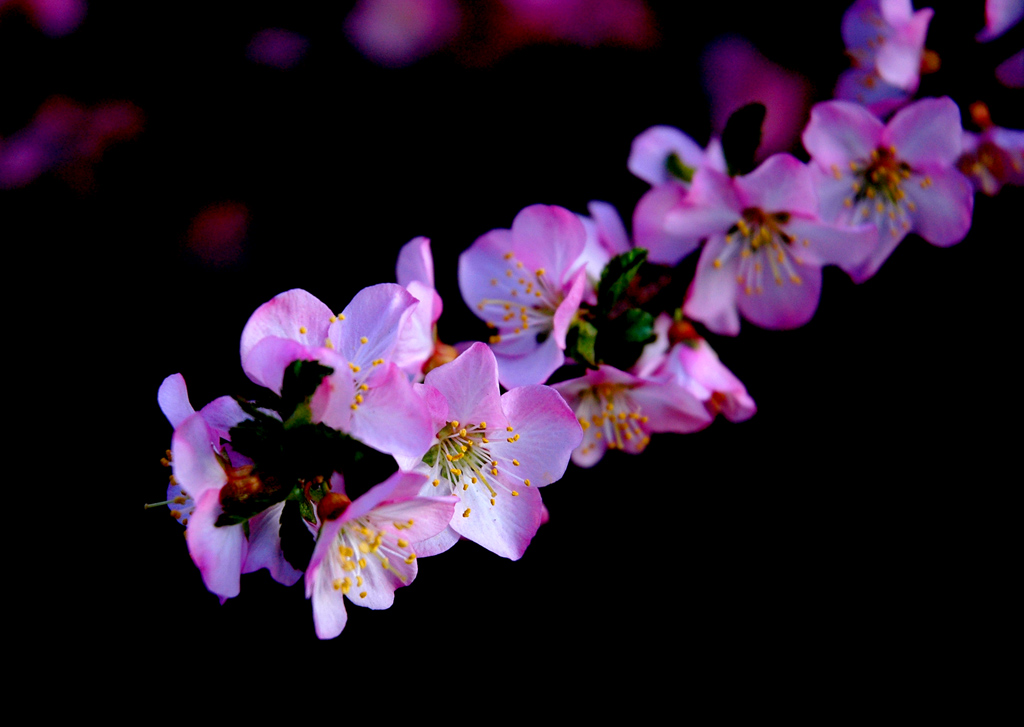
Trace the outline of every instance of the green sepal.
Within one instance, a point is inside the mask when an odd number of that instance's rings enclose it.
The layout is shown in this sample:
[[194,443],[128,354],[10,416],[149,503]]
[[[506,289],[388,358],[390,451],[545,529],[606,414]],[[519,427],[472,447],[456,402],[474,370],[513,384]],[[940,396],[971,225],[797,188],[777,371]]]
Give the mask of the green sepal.
[[612,258],[603,270],[597,291],[598,302],[595,311],[598,315],[607,315],[627,291],[631,282],[647,257],[647,251],[642,248],[634,248],[629,251]]
[[565,355],[580,363],[584,363],[593,368],[597,368],[596,343],[598,331],[596,327],[587,321],[578,319],[570,328],[566,337],[566,348]]
[[762,128],[766,113],[766,107],[761,103],[755,102],[741,107],[730,115],[722,135],[722,146],[730,176],[739,176],[747,174],[755,168],[755,155],[762,138]]
[[429,467],[433,467],[437,461],[439,455],[440,445],[435,445],[429,449],[422,459]]
[[279,531],[282,553],[286,561],[296,570],[305,571],[308,565],[314,549],[315,541],[306,525],[307,518],[303,510],[303,503],[308,509],[309,503],[304,498],[300,500],[287,500],[281,514]]
[[692,182],[693,176],[696,170],[695,167],[691,167],[683,163],[680,157],[675,152],[671,152],[665,161],[665,166],[670,175],[684,182],[688,183]]
[[305,423],[310,423],[309,400],[324,378],[332,374],[335,370],[316,361],[295,360],[285,370],[282,384],[281,407],[278,411],[286,422],[285,429]]

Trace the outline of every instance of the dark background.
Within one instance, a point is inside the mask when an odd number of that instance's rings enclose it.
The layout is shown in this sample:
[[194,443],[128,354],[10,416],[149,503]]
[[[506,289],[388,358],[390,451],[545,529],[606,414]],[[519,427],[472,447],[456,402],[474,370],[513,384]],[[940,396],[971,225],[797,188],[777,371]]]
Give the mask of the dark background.
[[[96,653],[113,655],[112,682],[160,691],[177,666],[242,672],[245,691],[281,679],[278,668],[402,666],[386,683],[417,679],[495,693],[561,674],[581,674],[593,690],[642,682],[653,694],[690,694],[749,675],[828,685],[852,677],[891,688],[926,663],[958,669],[999,636],[998,617],[1007,607],[1010,495],[1020,475],[999,462],[1015,449],[1017,384],[1015,305],[1020,189],[976,200],[973,230],[960,245],[942,250],[909,235],[874,279],[857,287],[838,269],[827,269],[820,308],[810,324],[793,332],[768,332],[746,325],[738,338],[709,337],[725,364],[746,384],[760,411],[745,424],[717,420],[708,430],[688,436],[657,435],[642,457],[613,453],[592,470],[574,469],[543,493],[551,515],[520,562],[503,560],[468,542],[421,564],[419,577],[385,613],[349,606],[349,625],[337,640],[318,643],[301,584],[286,590],[262,572],[242,577],[242,595],[220,607],[189,560],[179,524],[142,503],[163,499],[167,472],[158,462],[172,434],[155,401],[163,377],[181,371],[196,407],[224,393],[254,394],[237,363],[239,334],[251,311],[278,292],[302,286],[338,310],[364,285],[393,280],[396,251],[416,234],[431,237],[444,309],[438,332],[448,342],[483,338],[486,331],[460,302],[455,275],[458,252],[532,203],[558,204],[581,213],[592,198],[614,203],[627,221],[647,186],[625,169],[632,138],[653,124],[677,125],[703,145],[711,132],[697,61],[706,43],[725,32],[743,34],[771,59],[808,77],[823,101],[846,64],[838,28],[845,3],[702,7],[700,15],[673,2],[652,2],[662,40],[655,50],[537,46],[519,49],[488,67],[467,67],[444,51],[402,70],[377,68],[346,43],[340,29],[349,4],[218,2],[216,12],[137,2],[94,2],[83,25],[69,37],[47,40],[14,14],[0,21],[0,67],[6,68],[0,110],[0,137],[24,127],[45,98],[58,92],[85,104],[128,98],[146,113],[143,134],[108,151],[90,194],[74,191],[53,173],[0,196],[0,208],[14,231],[6,246],[9,274],[26,269],[57,297],[80,383],[61,400],[89,452],[74,465],[70,495],[92,504],[57,508],[45,521],[67,552],[33,581],[48,597],[38,611],[69,663],[89,664]],[[990,80],[993,67],[1020,47],[1020,30],[988,46],[973,43],[984,17],[979,3],[939,3],[927,44],[942,55],[943,70],[924,79],[920,95],[951,94],[963,108],[982,98],[1002,126],[1024,128],[1021,95]],[[208,204],[242,202],[252,216],[239,259],[207,265],[185,242],[190,219]],[[264,27],[283,27],[308,37],[311,49],[299,67],[284,72],[245,60],[248,38]]]

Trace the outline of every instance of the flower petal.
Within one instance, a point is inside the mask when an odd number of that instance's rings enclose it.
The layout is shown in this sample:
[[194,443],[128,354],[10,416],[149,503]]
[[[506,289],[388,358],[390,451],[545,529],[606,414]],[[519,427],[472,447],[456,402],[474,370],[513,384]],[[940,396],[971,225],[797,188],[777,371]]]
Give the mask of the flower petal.
[[870,158],[871,152],[877,148],[885,128],[881,121],[860,105],[844,101],[828,101],[816,105],[812,108],[809,122],[802,135],[803,145],[816,163],[828,170],[833,164],[845,170],[851,160],[865,160]]
[[258,308],[249,319],[244,328],[241,336],[240,353],[243,364],[252,348],[265,338],[270,337],[284,338],[314,347],[323,345],[333,315],[330,309],[316,297],[304,290],[294,289],[280,294]]

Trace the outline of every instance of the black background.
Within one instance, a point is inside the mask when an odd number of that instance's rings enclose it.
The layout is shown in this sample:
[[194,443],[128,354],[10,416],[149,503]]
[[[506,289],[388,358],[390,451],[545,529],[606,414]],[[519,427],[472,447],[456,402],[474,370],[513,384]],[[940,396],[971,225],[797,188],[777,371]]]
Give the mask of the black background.
[[[827,269],[820,309],[807,327],[783,333],[745,325],[737,338],[708,337],[759,405],[754,419],[738,425],[721,420],[693,436],[656,435],[642,457],[613,453],[592,470],[574,469],[543,493],[551,515],[520,562],[509,562],[467,542],[421,564],[419,578],[383,613],[349,606],[349,623],[339,639],[318,643],[301,584],[286,590],[263,572],[242,577],[242,595],[220,607],[189,560],[179,524],[142,503],[163,499],[167,472],[158,464],[172,432],[155,403],[161,379],[181,371],[196,407],[223,393],[254,394],[237,363],[239,334],[251,311],[278,292],[302,286],[339,311],[362,286],[393,280],[397,249],[416,234],[431,237],[444,312],[438,330],[446,342],[484,338],[485,330],[460,302],[455,272],[458,253],[532,203],[558,204],[581,213],[591,198],[613,202],[627,221],[646,186],[624,167],[632,138],[653,124],[671,124],[705,144],[711,131],[697,63],[704,45],[726,31],[745,35],[771,59],[808,77],[823,101],[846,64],[838,30],[845,3],[766,3],[747,9],[652,1],[662,40],[654,50],[534,45],[484,67],[467,67],[444,51],[405,69],[381,69],[359,56],[339,31],[349,4],[220,2],[214,11],[150,3],[95,2],[81,28],[64,39],[46,39],[12,13],[0,21],[0,67],[5,67],[0,137],[24,127],[42,100],[58,92],[86,104],[128,98],[146,112],[145,132],[107,152],[91,194],[76,193],[52,174],[0,195],[0,206],[14,231],[5,246],[11,271],[28,270],[63,307],[63,360],[76,362],[60,409],[87,450],[66,478],[65,501],[47,509],[44,529],[65,553],[33,568],[32,595],[63,660],[81,666],[106,653],[87,675],[116,686],[164,695],[173,674],[200,675],[226,697],[302,687],[310,670],[389,669],[386,694],[407,680],[495,694],[567,675],[584,677],[586,687],[560,680],[559,689],[684,698],[752,676],[800,685],[857,682],[894,690],[927,669],[959,670],[1002,636],[997,619],[1007,607],[1010,498],[1020,474],[1000,463],[1017,447],[1016,276],[1021,190],[976,200],[973,229],[959,246],[939,250],[911,234],[872,280],[857,287],[838,269]],[[991,81],[991,68],[1020,47],[1020,30],[987,46],[972,41],[983,22],[980,3],[939,3],[927,44],[942,55],[943,69],[924,79],[920,95],[951,94],[962,106],[985,99],[1002,126],[1024,128],[1021,95]],[[217,201],[241,201],[252,213],[243,255],[233,263],[207,266],[184,243],[190,217]],[[309,37],[311,49],[298,68],[284,72],[245,61],[245,45],[263,27],[284,27]],[[48,288],[49,269],[68,281]]]

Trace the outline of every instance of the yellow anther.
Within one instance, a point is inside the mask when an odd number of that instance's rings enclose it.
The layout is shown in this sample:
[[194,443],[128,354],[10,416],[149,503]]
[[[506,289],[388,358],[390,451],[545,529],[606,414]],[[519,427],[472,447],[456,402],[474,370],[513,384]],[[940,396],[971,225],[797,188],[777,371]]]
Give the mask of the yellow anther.
[[908,200],[907,205],[908,210],[912,212],[916,210],[916,205],[913,201],[909,201]]
[[520,464],[518,460],[517,459],[513,459],[512,462],[514,466],[519,466]]
[[356,582],[357,586],[361,586],[363,585],[363,581],[362,576],[357,576],[356,578]]
[[435,479],[432,481],[432,485],[435,487],[437,487],[440,483],[441,482],[437,479]]
[[333,586],[334,590],[339,590],[342,588],[343,584],[343,580],[341,579],[335,579],[333,582]]
[[522,268],[523,267],[523,263],[521,261],[517,261],[516,263],[516,267],[518,268]]
[[510,425],[506,427],[506,431],[510,432],[514,431],[513,427]]
[[366,559],[364,558],[360,558],[358,562],[360,568],[366,568],[367,564]]
[[878,202],[876,205],[876,211],[880,213],[881,213],[885,210],[885,206],[882,202]]
[[350,407],[353,411],[358,410],[358,404],[354,403],[350,405]]
[[927,188],[932,185],[932,179],[928,176],[926,176],[921,180],[920,185],[923,188]]
[[368,595],[366,591],[363,591],[359,594],[360,598],[364,598]]
[[481,440],[481,442],[485,444],[489,443],[489,439],[485,437],[484,436]]
[[448,461],[452,461],[453,459],[452,455],[447,453],[446,452],[445,456]]
[[170,511],[170,515],[174,518],[176,519],[180,519],[182,515],[181,511],[174,509]]
[[329,317],[329,321],[332,323],[333,323],[337,321],[337,317],[333,315]]
[[354,554],[354,550],[350,547],[346,545],[340,545],[338,550],[341,556],[347,558],[351,558]]
[[358,365],[349,362],[349,366],[352,372],[357,373],[361,371],[361,367]]
[[184,504],[187,500],[187,498],[180,496],[176,496],[178,497],[173,498],[171,502],[175,504]]
[[802,279],[797,275],[793,273],[790,277],[790,281],[794,284],[798,285],[802,283]]
[[493,498],[491,498],[490,501],[491,506],[494,506],[495,504],[495,499]]
[[524,485],[529,486],[531,486],[531,483],[529,479],[525,479],[524,481]]
[[459,432],[460,436],[464,437],[467,436],[467,430],[464,428],[462,428]]
[[366,553],[370,552],[370,546],[365,542],[359,542],[358,547],[359,551],[365,554]]
[[351,571],[356,568],[356,564],[353,560],[350,559],[343,561],[342,566],[343,570],[347,571]]
[[325,347],[329,349],[334,349],[334,345],[332,341],[329,339],[325,339],[324,344]]
[[389,563],[389,559],[385,557],[385,558],[382,559],[381,564],[382,568],[386,570],[389,569],[390,565]]
[[832,164],[831,169],[833,173],[834,178],[838,180],[841,178],[841,173],[839,168],[837,164]]
[[506,275],[507,277],[511,277],[513,276],[513,272],[511,269],[507,269],[509,270],[506,270]]
[[300,334],[305,334],[309,331],[308,330],[305,326],[300,326],[299,331]]
[[459,428],[460,422],[457,420],[453,420],[450,424],[453,431],[458,430]]
[[462,516],[465,518],[469,517],[471,512],[471,508],[467,508],[464,512]]
[[712,265],[716,268],[720,268],[722,264],[720,259],[715,259]]
[[406,564],[410,565],[415,561],[416,557],[417,557],[415,553],[411,553],[404,561]]
[[466,445],[461,445],[460,448],[462,453],[466,453],[468,450],[468,446]]
[[508,260],[513,258],[514,257],[514,253],[512,252],[508,252],[504,254],[504,259]]
[[519,492],[514,490],[510,492],[512,496],[519,496]]
[[468,490],[469,484],[470,483],[464,483],[463,485],[463,489],[464,491]]
[[[492,286],[496,286],[498,284],[498,280],[493,278],[491,280],[491,284]],[[483,305],[481,304],[479,305],[480,309],[483,309]]]
[[403,548],[407,547],[409,544],[408,540],[403,539],[399,539],[398,538],[397,543],[399,547]]
[[486,429],[486,422],[482,421],[481,421],[478,426],[482,429]]
[[360,404],[363,403],[364,399],[362,395],[361,394],[357,394],[355,398],[356,403]]
[[543,268],[539,268],[536,272],[536,276],[539,277],[545,274],[546,270]]
[[497,468],[492,468],[491,473],[493,475],[497,475],[498,473],[498,472]]
[[343,313],[339,313],[337,317],[339,321],[340,319],[342,322],[346,318],[344,314]]
[[368,338],[365,336],[363,336],[359,338],[361,344],[365,344],[368,342]]

